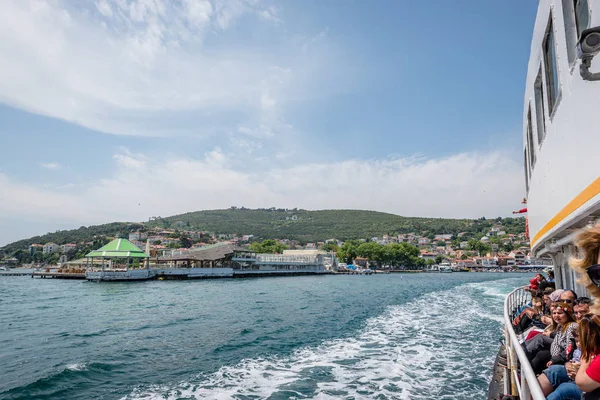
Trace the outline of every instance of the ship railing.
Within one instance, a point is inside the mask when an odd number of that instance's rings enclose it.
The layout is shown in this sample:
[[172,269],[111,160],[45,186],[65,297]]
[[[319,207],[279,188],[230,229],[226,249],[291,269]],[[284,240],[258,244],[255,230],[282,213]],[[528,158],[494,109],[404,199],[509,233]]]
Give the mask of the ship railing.
[[504,305],[504,329],[506,354],[507,364],[504,375],[504,388],[505,394],[510,394],[513,396],[517,396],[521,399],[543,400],[546,398],[543,393],[536,376],[526,355],[522,347],[518,336],[514,330],[512,323],[520,308],[528,303],[529,299],[529,293],[525,285],[514,290],[506,297]]

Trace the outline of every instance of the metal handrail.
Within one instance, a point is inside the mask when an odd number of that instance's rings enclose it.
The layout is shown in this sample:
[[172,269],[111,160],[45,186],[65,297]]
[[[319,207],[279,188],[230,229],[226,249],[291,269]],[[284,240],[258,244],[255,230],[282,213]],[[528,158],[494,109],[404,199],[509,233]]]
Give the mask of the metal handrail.
[[522,399],[545,400],[545,397],[539,384],[536,376],[514,330],[512,322],[519,307],[527,304],[528,298],[528,293],[525,286],[514,290],[506,297],[504,305],[504,330],[506,341],[507,367],[507,372],[505,382],[505,388],[508,388],[513,396],[517,395]]

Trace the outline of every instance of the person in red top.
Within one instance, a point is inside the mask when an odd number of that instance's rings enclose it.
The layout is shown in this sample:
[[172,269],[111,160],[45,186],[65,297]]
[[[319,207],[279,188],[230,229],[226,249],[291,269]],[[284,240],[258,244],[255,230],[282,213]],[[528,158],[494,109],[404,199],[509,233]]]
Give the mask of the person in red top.
[[529,289],[532,291],[537,291],[539,287],[539,285],[545,278],[540,274],[536,274],[536,276],[530,280],[530,282]]
[[587,314],[581,320],[579,324],[579,331],[581,347],[581,363],[579,367],[575,366],[576,373],[575,378],[575,382],[580,390],[587,393],[581,398],[588,400],[600,399],[600,316],[591,314]]

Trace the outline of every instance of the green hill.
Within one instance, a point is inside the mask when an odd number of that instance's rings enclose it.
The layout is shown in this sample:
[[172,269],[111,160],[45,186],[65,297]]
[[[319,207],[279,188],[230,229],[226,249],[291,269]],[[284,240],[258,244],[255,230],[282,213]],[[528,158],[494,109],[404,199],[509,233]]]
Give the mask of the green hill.
[[132,232],[144,227],[142,223],[127,223],[116,222],[100,225],[87,227],[83,226],[77,229],[58,231],[21,240],[8,244],[0,249],[9,256],[19,250],[28,251],[30,244],[43,244],[51,242],[58,244],[89,242],[93,242],[99,237],[109,236],[112,237],[120,237],[125,236]]
[[119,237],[140,229],[165,228],[184,230],[202,230],[217,234],[254,235],[256,239],[274,238],[296,240],[302,243],[321,241],[333,238],[343,240],[365,238],[390,234],[414,233],[431,237],[435,234],[455,234],[466,232],[465,238],[482,236],[495,224],[501,223],[507,233],[520,233],[525,231],[525,218],[468,219],[417,218],[372,211],[352,210],[325,210],[311,211],[295,209],[250,209],[232,208],[223,210],[197,211],[164,218],[157,217],[146,223],[113,223],[51,233],[22,240],[7,245],[2,249],[7,255],[19,250],[27,250],[30,244],[53,242],[58,244],[88,242],[101,235]]
[[257,209],[231,208],[226,210],[214,210],[193,212],[165,218],[158,217],[145,225],[168,228],[199,229],[220,234],[252,234],[260,238],[284,238],[298,240],[304,242],[320,241],[332,238],[343,240],[372,237],[387,234],[417,233],[425,236],[436,234],[455,234],[466,232],[475,235],[486,232],[496,223],[502,223],[507,233],[522,233],[525,228],[524,218],[511,218],[488,220],[484,218],[476,220],[466,219],[423,218],[405,217],[381,212],[357,210],[319,210],[315,211],[282,209]]

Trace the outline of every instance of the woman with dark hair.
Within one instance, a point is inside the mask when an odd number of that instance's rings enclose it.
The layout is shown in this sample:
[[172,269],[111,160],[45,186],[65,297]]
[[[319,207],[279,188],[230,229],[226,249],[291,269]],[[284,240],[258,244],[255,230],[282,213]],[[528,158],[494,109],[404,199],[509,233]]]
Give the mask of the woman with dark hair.
[[541,319],[544,315],[544,304],[541,297],[533,295],[531,302],[531,307],[527,307],[514,319],[513,324],[516,333],[521,333],[533,326],[539,328],[544,329],[547,325],[542,322]]
[[566,359],[569,360],[563,365],[554,364],[545,370],[538,377],[538,381],[547,400],[580,400],[582,393],[574,382],[576,369],[580,362],[581,358],[581,345],[578,332],[576,332],[575,339],[567,349]]
[[551,309],[552,315],[552,325],[550,329],[555,332],[555,336],[550,346],[550,350],[540,350],[529,354],[532,368],[536,374],[540,374],[545,369],[554,363],[559,363],[566,351],[568,345],[574,337],[574,332],[578,329],[578,325],[575,321],[571,305],[564,302],[552,303]]
[[546,280],[545,279],[541,273],[537,273],[535,277],[530,280],[529,290],[532,291],[538,291],[539,289],[539,284]]
[[600,364],[600,357],[597,356],[600,354],[600,317],[597,315],[589,314],[581,318],[579,331],[581,346],[581,361],[580,365],[574,368],[576,372],[575,381],[579,389],[587,393],[581,398],[586,399],[598,399],[600,394]]

